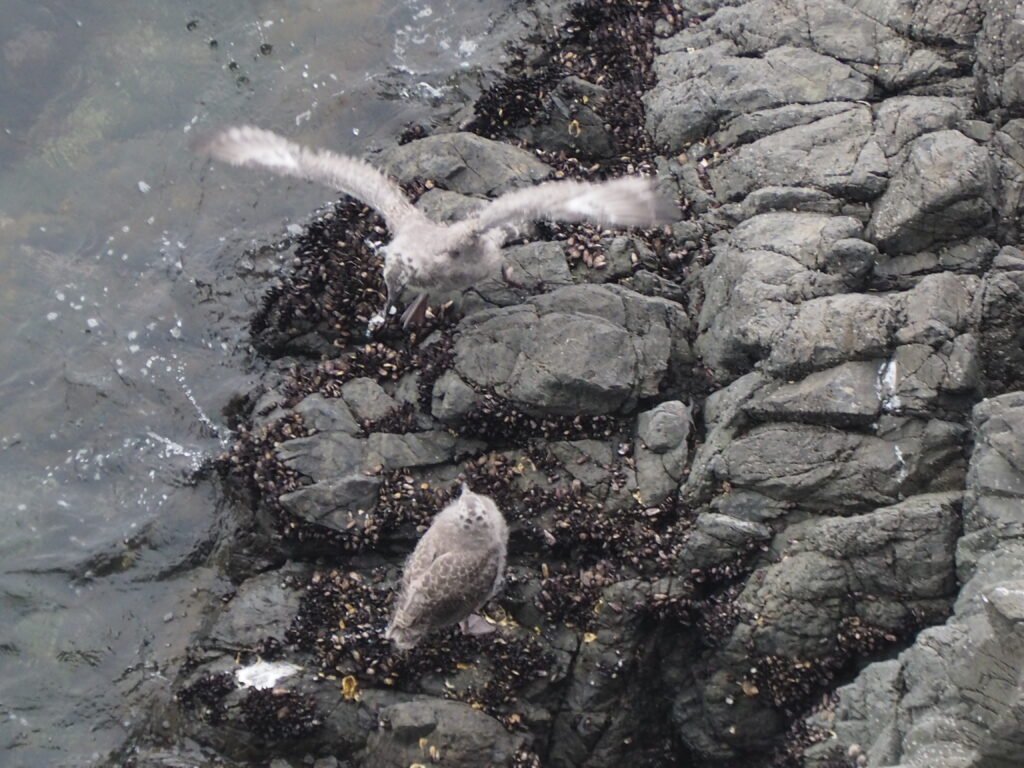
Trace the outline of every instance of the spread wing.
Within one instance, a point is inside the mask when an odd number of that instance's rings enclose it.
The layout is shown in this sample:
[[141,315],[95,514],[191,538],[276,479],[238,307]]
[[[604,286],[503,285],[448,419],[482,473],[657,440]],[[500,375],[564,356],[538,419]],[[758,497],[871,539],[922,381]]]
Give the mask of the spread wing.
[[280,174],[318,182],[361,200],[382,214],[393,234],[408,219],[426,219],[410,203],[399,186],[365,161],[324,150],[306,148],[270,131],[250,126],[239,126],[225,129],[193,146],[194,151],[237,166],[262,167]]
[[653,180],[636,175],[601,183],[565,181],[546,182],[536,186],[508,193],[496,199],[475,216],[469,218],[462,224],[473,233],[480,233],[493,228],[512,227],[527,221],[543,219],[568,222],[587,221],[606,226],[632,226],[649,227],[671,222],[679,217],[678,209],[672,202],[657,192]]
[[423,573],[415,574],[405,589],[404,602],[398,608],[393,624],[411,627],[422,627],[427,631],[456,623],[477,609],[488,598],[497,576],[498,560],[491,551],[476,551],[468,552],[448,552],[436,558]]

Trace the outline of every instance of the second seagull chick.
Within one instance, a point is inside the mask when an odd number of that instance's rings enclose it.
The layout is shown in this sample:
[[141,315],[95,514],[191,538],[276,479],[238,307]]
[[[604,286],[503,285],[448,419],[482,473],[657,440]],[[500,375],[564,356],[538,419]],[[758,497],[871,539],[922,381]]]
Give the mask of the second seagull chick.
[[465,632],[476,633],[490,631],[485,622],[475,614],[501,587],[505,570],[508,530],[504,517],[490,498],[471,492],[464,483],[460,496],[438,513],[405,564],[399,596],[385,635],[401,650],[412,648],[428,633],[459,622]]

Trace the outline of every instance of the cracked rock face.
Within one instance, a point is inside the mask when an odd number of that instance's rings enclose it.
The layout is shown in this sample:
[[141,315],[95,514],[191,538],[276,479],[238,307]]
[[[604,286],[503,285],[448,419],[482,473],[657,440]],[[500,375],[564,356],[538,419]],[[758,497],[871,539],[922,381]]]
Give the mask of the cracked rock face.
[[870,765],[903,766],[948,765],[1012,765],[1021,755],[1022,675],[1024,584],[1020,578],[1024,548],[1020,512],[1024,489],[1024,465],[1020,450],[1024,427],[1024,399],[1019,392],[984,401],[974,409],[972,423],[976,440],[964,500],[964,533],[956,548],[956,564],[961,588],[952,617],[944,624],[927,629],[898,658],[868,666],[854,682],[840,690],[839,707],[816,718],[834,734],[832,738],[811,748],[808,765],[827,765],[829,757],[840,749],[866,755]]
[[[521,57],[516,74],[485,92],[471,121],[382,152],[381,164],[420,193],[419,206],[440,218],[552,175],[586,178],[640,168],[681,199],[683,219],[664,232],[613,232],[546,224],[505,249],[516,283],[484,282],[438,312],[422,332],[362,339],[360,323],[380,288],[364,276],[329,290],[300,272],[258,327],[262,338],[300,339],[268,378],[220,469],[247,504],[238,542],[224,549],[236,590],[218,606],[177,688],[188,736],[237,761],[266,758],[358,766],[427,764],[580,767],[640,765],[1007,768],[1020,762],[1024,601],[1024,256],[1019,248],[1024,182],[1023,18],[1016,3],[997,1],[764,0],[642,5],[595,2],[579,7],[541,55]],[[443,633],[402,654],[381,638],[402,563],[421,532],[463,482],[495,499],[511,525],[505,589],[485,609],[496,631],[484,638]],[[258,658],[303,667],[262,691],[242,687],[235,673]],[[344,262],[348,224],[311,224],[309,253]],[[460,131],[468,124],[535,145],[520,147]]]
[[684,337],[687,319],[675,303],[645,296],[617,287],[576,286],[560,289],[516,307],[478,313],[465,323],[455,347],[455,372],[472,385],[487,388],[539,412],[563,415],[612,413],[631,409],[639,398],[657,395],[670,371],[690,358]]

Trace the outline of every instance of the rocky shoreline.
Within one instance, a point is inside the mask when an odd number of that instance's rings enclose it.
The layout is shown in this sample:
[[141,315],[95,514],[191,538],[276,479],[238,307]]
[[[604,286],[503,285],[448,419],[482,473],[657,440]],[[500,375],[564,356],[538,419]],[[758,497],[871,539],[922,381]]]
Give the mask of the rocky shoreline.
[[[489,284],[449,300],[424,330],[407,336],[392,324],[370,343],[362,332],[384,299],[379,256],[369,243],[388,237],[378,217],[349,199],[315,219],[298,242],[292,270],[267,296],[251,327],[254,347],[268,363],[263,385],[237,402],[238,442],[217,464],[242,510],[214,556],[235,585],[195,642],[166,714],[179,735],[135,751],[130,765],[174,765],[171,744],[194,743],[218,753],[209,763],[336,766],[736,766],[1016,766],[1022,754],[1024,597],[1024,254],[1018,249],[1024,193],[1024,20],[1006,0],[947,0],[909,4],[830,0],[608,4],[594,0],[556,10],[563,22],[547,40],[526,46],[469,113],[447,128],[410,130],[407,142],[371,157],[439,219],[543,178],[654,171],[685,214],[670,232],[601,232],[589,227],[545,225],[506,251],[519,285]],[[497,501],[511,526],[507,588],[486,609],[498,632],[483,638],[443,632],[409,652],[396,652],[381,636],[402,563],[421,531],[464,481]]]

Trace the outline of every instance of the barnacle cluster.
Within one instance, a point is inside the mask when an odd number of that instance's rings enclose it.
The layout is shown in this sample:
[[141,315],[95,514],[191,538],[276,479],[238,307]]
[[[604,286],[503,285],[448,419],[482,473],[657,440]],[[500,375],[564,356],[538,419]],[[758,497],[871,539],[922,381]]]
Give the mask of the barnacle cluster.
[[[544,121],[551,110],[555,88],[567,78],[577,78],[605,90],[604,106],[580,92],[571,98],[570,111],[597,110],[613,151],[605,158],[581,158],[571,153],[533,148],[539,158],[556,169],[557,178],[593,179],[632,173],[653,174],[656,149],[646,126],[642,96],[654,83],[653,65],[656,37],[671,35],[685,24],[681,4],[639,0],[613,3],[589,0],[573,5],[569,19],[544,46],[543,54],[527,61],[522,50],[508,68],[509,73],[485,91],[474,105],[475,117],[468,129],[487,137],[524,143],[518,129]],[[593,225],[557,222],[538,225],[542,239],[565,241],[570,268],[581,263],[592,270],[606,267],[601,230]],[[675,280],[682,278],[684,260],[676,257],[670,239],[658,229],[636,234],[657,254],[657,273]]]
[[[791,724],[778,747],[772,753],[770,765],[774,768],[802,768],[805,764],[804,755],[807,748],[828,738],[829,734],[824,728],[810,725],[804,718],[797,718]],[[825,761],[823,768],[857,768],[856,762],[837,749],[832,751]],[[836,699],[834,695],[826,695],[815,710],[821,710],[834,706]]]
[[573,6],[567,21],[547,44],[539,62],[527,62],[522,54],[509,67],[510,74],[489,88],[475,103],[475,120],[469,126],[470,130],[491,138],[509,139],[515,137],[515,129],[544,118],[550,111],[551,92],[555,84],[567,77],[573,76],[607,90],[610,109],[601,115],[613,140],[616,155],[603,163],[584,167],[577,160],[563,171],[572,176],[623,171],[650,170],[655,151],[645,127],[642,94],[654,84],[655,28],[660,23],[660,34],[669,35],[683,25],[683,13],[680,4],[641,0],[617,3],[588,0]]
[[[257,350],[270,358],[295,353],[316,357],[332,356],[363,339],[368,321],[383,307],[387,294],[382,272],[383,256],[379,247],[390,238],[383,218],[367,205],[344,196],[332,209],[310,222],[294,242],[294,256],[282,283],[268,291],[250,325],[250,332]],[[378,340],[405,339],[396,318],[389,318],[386,326],[376,333]],[[413,202],[427,188],[418,181],[402,186]],[[444,320],[436,317],[419,330],[421,339]]]
[[300,414],[292,412],[268,425],[251,429],[243,425],[237,429],[235,443],[215,460],[215,466],[233,487],[242,489],[251,494],[254,500],[275,500],[282,494],[297,488],[301,482],[301,475],[281,461],[274,449],[281,442],[310,435],[312,431],[305,426]]
[[301,738],[309,735],[322,727],[323,721],[311,697],[291,691],[272,689],[251,689],[240,702],[241,720],[249,731],[264,738],[275,741]]
[[453,340],[449,329],[453,322],[443,311],[420,332],[425,333],[440,328],[444,329],[430,343],[418,344],[419,337],[416,333],[391,339],[387,342],[375,341],[361,345],[336,358],[330,359],[315,365],[293,365],[281,390],[286,394],[285,406],[293,406],[311,393],[318,393],[329,398],[341,397],[342,385],[356,378],[368,377],[382,384],[396,382],[408,373],[417,372],[419,376],[418,391],[421,406],[428,410],[434,381],[453,365]]
[[434,692],[466,703],[500,717],[508,726],[522,722],[514,710],[520,689],[550,675],[551,659],[532,634],[506,619],[496,633],[483,639],[463,635],[453,628],[408,651],[399,652],[382,636],[394,594],[382,568],[371,572],[343,571],[315,572],[308,582],[300,608],[284,638],[298,648],[313,652],[322,678],[341,681],[351,678],[366,686],[384,686],[416,693],[423,690],[424,680],[444,680]]
[[279,287],[271,289],[265,296],[261,307],[251,322],[250,330],[257,349],[268,356],[278,356],[294,346],[295,340],[314,333],[323,339],[324,346],[335,344],[344,345],[363,332],[368,321],[384,302],[386,294],[382,273],[383,257],[370,244],[386,240],[387,232],[382,217],[367,206],[351,198],[342,198],[333,209],[311,222],[297,240],[290,272]]
[[864,623],[857,617],[847,617],[839,622],[832,650],[814,658],[798,659],[775,655],[752,655],[747,681],[755,695],[763,695],[775,708],[793,718],[805,711],[813,699],[832,686],[834,679],[855,660],[878,653],[897,644],[901,640],[913,635],[919,628],[915,622],[909,623],[897,633]]
[[625,434],[627,426],[626,420],[608,415],[545,416],[541,417],[531,415],[507,399],[488,391],[460,421],[456,428],[460,435],[491,440],[499,436],[506,445],[523,447],[538,441],[593,439],[606,439]]
[[237,688],[234,676],[226,672],[203,675],[194,682],[178,691],[175,698],[185,709],[193,711],[205,722],[214,725],[222,721],[225,714],[224,696]]

